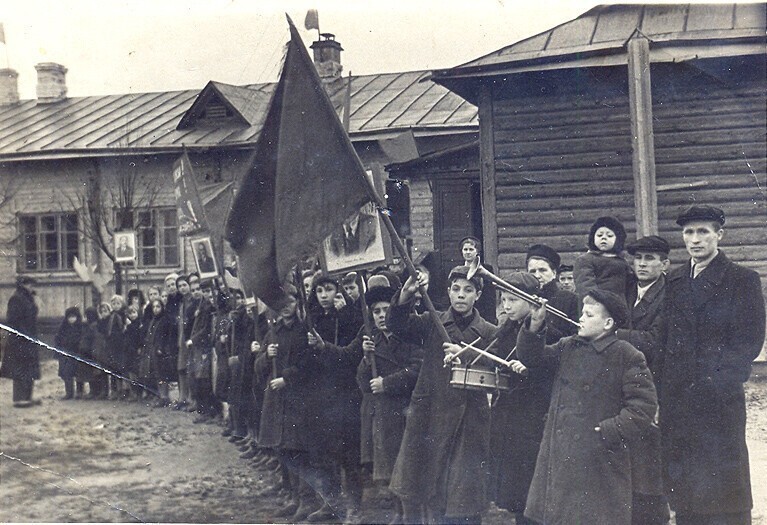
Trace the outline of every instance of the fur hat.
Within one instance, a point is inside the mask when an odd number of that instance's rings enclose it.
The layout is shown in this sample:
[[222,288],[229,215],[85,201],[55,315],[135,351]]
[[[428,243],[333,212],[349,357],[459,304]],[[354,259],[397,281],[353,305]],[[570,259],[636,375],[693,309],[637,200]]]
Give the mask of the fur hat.
[[397,290],[389,286],[376,286],[370,288],[365,294],[365,301],[368,306],[372,307],[376,303],[382,302],[389,303]]
[[612,249],[608,250],[609,253],[619,254],[623,251],[626,238],[626,232],[624,227],[620,221],[613,217],[609,216],[602,217],[599,217],[592,225],[589,232],[588,243],[588,249],[595,251],[601,251],[596,245],[594,241],[594,237],[597,230],[601,227],[605,227],[613,231],[616,237],[615,243]]
[[605,308],[610,316],[613,318],[616,329],[629,327],[630,315],[628,306],[624,297],[613,292],[596,288],[586,293],[586,297],[590,297]]

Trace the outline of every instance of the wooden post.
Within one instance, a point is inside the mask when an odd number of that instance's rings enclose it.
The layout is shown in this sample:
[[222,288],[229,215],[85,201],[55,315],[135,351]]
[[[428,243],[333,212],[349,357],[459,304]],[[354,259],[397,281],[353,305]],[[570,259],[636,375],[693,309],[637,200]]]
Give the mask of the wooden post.
[[649,39],[637,31],[627,43],[628,64],[629,98],[632,136],[634,193],[637,238],[658,233],[658,215],[652,111],[652,99],[649,50]]
[[496,212],[496,179],[493,122],[493,107],[492,90],[488,84],[482,83],[480,87],[479,98],[480,173],[480,180],[483,234],[483,250],[484,260],[498,269],[498,232]]

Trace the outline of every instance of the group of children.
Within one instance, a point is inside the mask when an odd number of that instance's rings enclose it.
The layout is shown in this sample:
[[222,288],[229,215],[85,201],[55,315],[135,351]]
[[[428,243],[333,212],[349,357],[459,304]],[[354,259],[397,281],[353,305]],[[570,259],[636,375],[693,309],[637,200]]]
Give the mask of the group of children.
[[[516,523],[631,523],[630,445],[651,423],[657,408],[655,389],[643,355],[614,334],[629,321],[625,295],[634,282],[630,265],[620,256],[627,235],[618,220],[603,216],[590,229],[588,252],[575,261],[573,274],[578,297],[557,284],[560,256],[544,244],[529,247],[526,272],[513,273],[506,280],[519,290],[544,299],[536,306],[505,290],[500,293],[499,325],[484,319],[475,306],[483,295],[484,280],[469,273],[470,263],[482,250],[478,240],[469,236],[460,243],[466,264],[453,269],[448,277],[449,308],[432,319],[420,304],[421,292],[429,285],[428,271],[408,276],[404,284],[392,271],[375,271],[366,284],[356,272],[338,281],[320,273],[305,272],[301,281],[283,285],[288,297],[278,312],[246,310],[241,292],[218,295],[195,275],[166,278],[167,299],[163,301],[159,289],[150,289],[150,304],[142,310],[140,298],[124,307],[119,296],[87,314],[83,324],[76,309],[68,309],[56,340],[60,348],[156,389],[160,404],[168,403],[167,383],[179,381],[179,409],[194,404],[201,422],[220,420],[222,400],[229,406],[224,435],[258,465],[270,464],[281,476],[270,492],[286,494],[285,503],[276,516],[295,522],[361,521],[362,490],[366,476],[391,491],[391,523],[480,523],[489,500],[515,514]],[[451,366],[498,366],[477,348],[508,361],[509,391],[452,387]],[[91,394],[105,396],[110,383],[79,375],[80,366],[62,358],[60,373],[72,398],[71,378],[91,383]],[[546,303],[578,320],[578,326],[546,314]],[[125,395],[126,385],[117,380],[111,384],[116,395]]]

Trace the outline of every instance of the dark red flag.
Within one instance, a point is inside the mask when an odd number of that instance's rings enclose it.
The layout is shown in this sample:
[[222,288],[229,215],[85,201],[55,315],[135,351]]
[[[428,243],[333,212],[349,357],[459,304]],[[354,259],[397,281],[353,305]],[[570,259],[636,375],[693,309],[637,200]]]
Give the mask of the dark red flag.
[[254,164],[242,181],[227,221],[227,238],[239,257],[239,274],[244,286],[272,308],[278,308],[285,296],[280,286],[294,264],[306,256],[315,253],[320,243],[366,202],[371,200],[364,169],[324,89],[314,66],[292,21],[288,18],[291,35],[278,84],[273,94],[262,131],[257,142]]

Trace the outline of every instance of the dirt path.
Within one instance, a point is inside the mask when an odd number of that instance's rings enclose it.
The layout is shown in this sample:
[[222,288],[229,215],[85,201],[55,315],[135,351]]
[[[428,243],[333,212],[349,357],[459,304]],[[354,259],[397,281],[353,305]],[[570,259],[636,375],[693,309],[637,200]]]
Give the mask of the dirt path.
[[[0,522],[133,522],[254,523],[275,522],[276,500],[256,495],[275,479],[273,473],[250,466],[238,457],[238,451],[220,436],[221,427],[214,425],[193,425],[191,415],[167,409],[154,409],[135,403],[99,401],[61,401],[62,385],[56,374],[56,363],[48,361],[43,364],[43,380],[37,383],[37,396],[43,400],[42,406],[25,409],[11,409],[11,381],[0,382]],[[749,444],[755,504],[754,525],[767,525],[767,383],[749,384]],[[510,524],[514,520],[506,513],[495,512],[484,521],[488,525]],[[365,515],[368,522],[384,522],[387,515],[382,511],[374,509]]]

